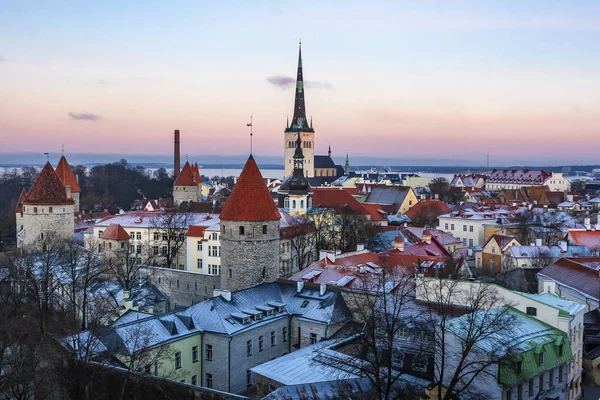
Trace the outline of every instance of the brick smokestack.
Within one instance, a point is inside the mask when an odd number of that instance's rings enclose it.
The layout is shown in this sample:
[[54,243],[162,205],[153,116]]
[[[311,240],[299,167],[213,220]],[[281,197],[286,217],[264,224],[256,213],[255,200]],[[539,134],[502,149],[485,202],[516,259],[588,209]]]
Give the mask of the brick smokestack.
[[174,133],[174,176],[175,178],[179,175],[180,171],[180,134],[179,130],[175,130]]

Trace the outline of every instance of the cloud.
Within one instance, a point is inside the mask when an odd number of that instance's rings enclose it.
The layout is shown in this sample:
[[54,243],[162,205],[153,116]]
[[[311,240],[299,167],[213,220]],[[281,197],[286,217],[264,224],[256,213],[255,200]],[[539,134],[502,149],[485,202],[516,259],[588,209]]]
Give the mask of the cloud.
[[282,89],[286,89],[292,87],[295,83],[295,79],[291,77],[287,76],[276,75],[268,77],[265,79],[270,83],[281,88]]
[[68,114],[70,118],[74,120],[89,121],[96,121],[100,119],[101,117],[95,114],[86,112],[81,113],[77,113],[69,112]]
[[5,59],[7,58],[5,58],[1,56],[0,57],[0,62],[8,61]]
[[[282,89],[288,89],[294,87],[296,80],[295,78],[289,76],[279,75],[274,75],[266,78],[267,82],[278,87]],[[332,89],[333,87],[329,82],[325,81],[304,81],[305,88],[320,89]]]

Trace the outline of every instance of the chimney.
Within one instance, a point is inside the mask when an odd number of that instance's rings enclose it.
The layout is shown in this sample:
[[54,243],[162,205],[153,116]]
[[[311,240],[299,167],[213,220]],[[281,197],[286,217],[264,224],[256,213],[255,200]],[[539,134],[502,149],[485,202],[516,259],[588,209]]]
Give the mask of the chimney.
[[589,218],[585,218],[584,221],[584,225],[586,229],[586,230],[590,230],[591,228],[591,219]]
[[422,236],[422,240],[428,244],[431,244],[432,237],[431,232],[429,229],[425,229],[423,232]]
[[328,251],[327,254],[327,258],[328,258],[330,262],[335,263],[336,257],[336,252],[332,251]]
[[215,289],[213,292],[213,297],[221,296],[224,300],[229,301],[227,302],[231,301],[232,295],[231,291],[230,290],[222,289]]
[[325,283],[321,283],[320,286],[320,296],[323,296],[325,294],[326,290],[326,285]]
[[568,248],[567,242],[565,241],[559,241],[559,243],[558,244],[561,249],[562,254],[563,253],[566,253]]
[[542,240],[543,239],[540,238],[536,239],[535,244],[536,247],[541,247],[542,245]]
[[328,254],[327,250],[320,250],[319,253],[319,260],[321,260],[327,257],[327,252]]
[[297,293],[301,293],[303,289],[304,285],[304,281],[298,281],[297,284]]
[[439,195],[437,192],[435,195],[435,200],[439,200]]
[[394,240],[394,248],[401,252],[405,251],[404,250],[404,245],[405,243],[403,238],[401,235],[397,235]]
[[175,178],[179,175],[180,171],[180,134],[179,130],[175,130],[174,133],[174,176]]
[[423,193],[420,195],[420,199],[424,201],[426,198],[425,194]]
[[358,243],[357,246],[357,251],[361,251],[364,250],[365,246],[364,247],[364,243]]

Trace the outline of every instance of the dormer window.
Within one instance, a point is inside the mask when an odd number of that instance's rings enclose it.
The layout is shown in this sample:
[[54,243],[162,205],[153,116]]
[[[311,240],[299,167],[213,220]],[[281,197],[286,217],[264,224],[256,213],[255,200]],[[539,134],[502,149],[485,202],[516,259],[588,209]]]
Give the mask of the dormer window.
[[251,322],[251,318],[249,317],[245,317],[247,318],[244,318],[242,322],[244,323],[242,324],[249,324]]
[[284,312],[286,309],[285,305],[283,306],[278,307],[278,312]]
[[527,315],[536,316],[537,314],[537,309],[534,307],[527,307],[526,309],[526,313]]
[[543,351],[539,353],[538,358],[538,365],[541,366],[544,364],[544,353]]

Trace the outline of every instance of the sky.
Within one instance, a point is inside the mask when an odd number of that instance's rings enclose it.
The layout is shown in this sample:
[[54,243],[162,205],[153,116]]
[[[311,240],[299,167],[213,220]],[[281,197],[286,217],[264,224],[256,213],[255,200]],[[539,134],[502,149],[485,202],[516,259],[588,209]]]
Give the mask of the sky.
[[325,154],[329,144],[340,162],[348,151],[351,159],[380,158],[397,161],[423,159],[439,165],[458,160],[484,166],[489,150],[491,165],[547,165],[599,163],[600,151],[600,1],[507,0],[503,1],[235,1],[72,1],[2,0],[0,19],[0,164],[3,153],[30,152],[70,153],[110,153],[148,155],[171,155],[173,129],[181,130],[182,153],[202,163],[202,155],[248,155],[249,149],[248,121],[253,115],[254,154],[283,158],[284,126],[293,109],[293,78],[296,72],[299,38],[302,42],[307,115],[313,118],[317,154]]

